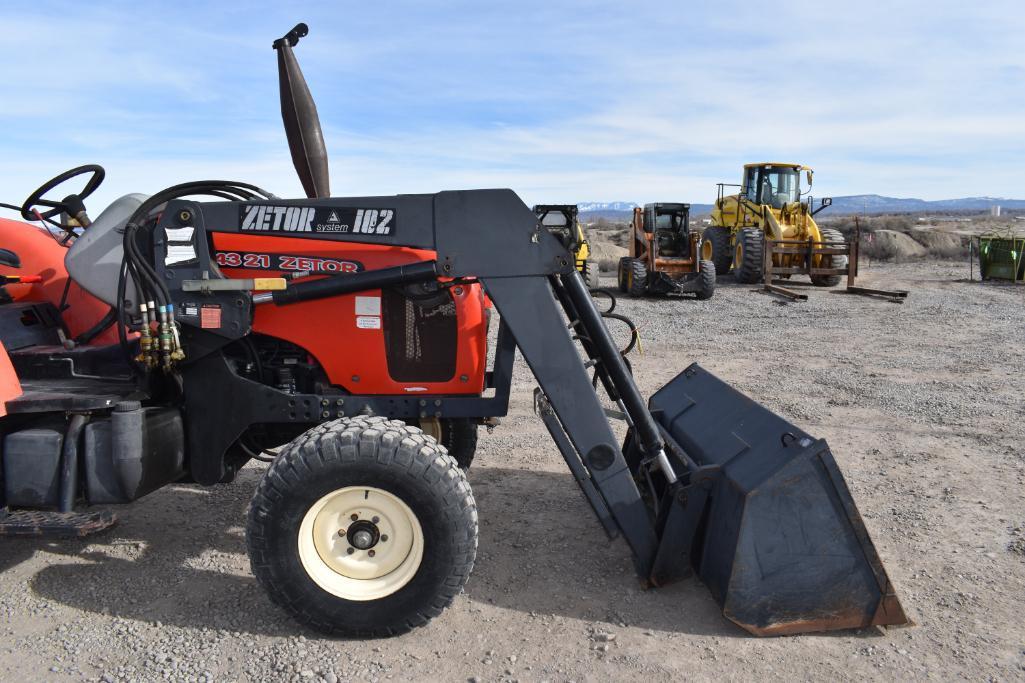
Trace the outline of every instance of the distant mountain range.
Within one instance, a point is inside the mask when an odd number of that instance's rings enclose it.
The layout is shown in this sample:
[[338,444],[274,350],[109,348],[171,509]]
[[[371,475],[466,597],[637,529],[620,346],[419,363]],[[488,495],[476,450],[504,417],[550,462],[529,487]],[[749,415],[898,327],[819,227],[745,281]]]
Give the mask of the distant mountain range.
[[832,206],[824,210],[824,213],[841,214],[868,213],[908,213],[986,211],[995,206],[1010,210],[1025,210],[1025,200],[987,197],[974,197],[928,201],[915,198],[896,198],[871,194],[834,197]]
[[639,205],[633,202],[626,202],[616,201],[614,202],[585,202],[576,204],[579,212],[594,213],[611,211],[612,212],[629,212]]
[[[914,198],[899,198],[868,194],[834,197],[831,206],[823,210],[822,215],[927,213],[972,212],[986,211],[995,206],[1000,206],[1003,211],[1025,211],[1025,200],[988,197],[972,197],[930,201]],[[613,202],[585,202],[578,205],[582,221],[592,221],[602,217],[611,220],[623,220],[628,218],[637,203],[617,201]],[[711,213],[712,204],[691,204],[691,215],[697,215]]]

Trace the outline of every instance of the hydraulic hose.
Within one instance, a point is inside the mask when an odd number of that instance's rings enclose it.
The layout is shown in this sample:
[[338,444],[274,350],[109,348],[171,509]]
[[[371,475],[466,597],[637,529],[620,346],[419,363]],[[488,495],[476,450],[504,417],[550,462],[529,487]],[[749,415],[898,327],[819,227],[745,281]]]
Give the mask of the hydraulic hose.
[[606,369],[634,425],[643,451],[650,456],[658,457],[663,470],[669,480],[676,481],[667,461],[662,463],[664,445],[657,426],[627,367],[603,321],[579,273],[575,271],[559,277],[600,360]]

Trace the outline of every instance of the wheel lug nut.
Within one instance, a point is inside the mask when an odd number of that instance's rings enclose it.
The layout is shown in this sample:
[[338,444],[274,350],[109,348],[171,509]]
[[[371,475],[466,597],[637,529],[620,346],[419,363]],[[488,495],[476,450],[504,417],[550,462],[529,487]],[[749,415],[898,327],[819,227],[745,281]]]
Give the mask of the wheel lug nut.
[[372,549],[368,551],[368,555],[371,557],[374,557],[375,555],[375,551]]
[[378,518],[380,517],[374,516],[371,521],[375,524],[379,523],[380,519]]
[[339,537],[345,537],[347,534],[347,530],[345,529],[339,529],[337,533]]
[[358,515],[357,513],[353,513],[352,515],[351,513],[350,519],[354,521],[358,520]]
[[353,547],[348,547],[346,552],[351,555],[352,554],[356,551],[355,550]]
[[382,535],[380,539],[382,543],[388,541],[388,536],[386,535]]

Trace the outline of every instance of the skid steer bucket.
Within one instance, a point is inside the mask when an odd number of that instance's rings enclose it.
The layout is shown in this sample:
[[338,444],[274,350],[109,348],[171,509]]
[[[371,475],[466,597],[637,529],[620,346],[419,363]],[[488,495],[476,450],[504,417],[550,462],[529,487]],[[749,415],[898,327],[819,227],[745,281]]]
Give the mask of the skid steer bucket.
[[[724,615],[756,636],[909,623],[826,441],[814,438],[694,364],[652,396],[649,405],[670,450],[691,466],[690,494],[678,495],[666,524],[661,546],[672,548],[680,539],[670,538],[674,514],[697,519],[682,552],[721,605]],[[653,578],[658,581],[660,563],[656,562]]]

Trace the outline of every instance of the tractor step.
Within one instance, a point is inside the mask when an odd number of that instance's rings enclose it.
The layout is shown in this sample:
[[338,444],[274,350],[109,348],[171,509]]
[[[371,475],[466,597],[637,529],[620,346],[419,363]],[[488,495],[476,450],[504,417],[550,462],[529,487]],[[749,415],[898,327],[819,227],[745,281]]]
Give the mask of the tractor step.
[[68,538],[83,537],[106,530],[114,525],[117,519],[113,512],[107,511],[83,512],[62,512],[39,510],[23,510],[9,511],[0,511],[0,537],[37,537]]

